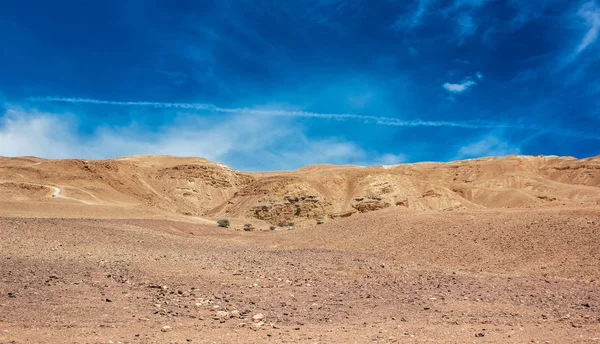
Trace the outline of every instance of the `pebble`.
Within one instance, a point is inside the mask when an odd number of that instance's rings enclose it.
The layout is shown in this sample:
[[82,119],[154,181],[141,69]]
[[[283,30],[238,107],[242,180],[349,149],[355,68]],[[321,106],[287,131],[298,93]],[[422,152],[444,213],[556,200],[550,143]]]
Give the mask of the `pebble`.
[[228,318],[230,317],[230,313],[226,311],[217,311],[216,316],[218,318]]
[[168,332],[172,330],[171,326],[167,325],[166,325],[162,327],[161,330],[163,332]]
[[262,321],[265,317],[262,313],[259,313],[253,316],[253,320],[256,322]]

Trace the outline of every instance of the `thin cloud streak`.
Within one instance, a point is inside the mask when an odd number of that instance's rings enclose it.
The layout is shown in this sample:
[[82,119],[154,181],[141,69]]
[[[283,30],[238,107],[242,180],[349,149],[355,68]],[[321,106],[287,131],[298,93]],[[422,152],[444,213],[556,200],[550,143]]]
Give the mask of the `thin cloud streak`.
[[514,124],[508,124],[491,121],[478,120],[462,121],[426,121],[419,119],[404,120],[391,117],[351,114],[323,113],[300,111],[276,110],[265,110],[245,108],[226,108],[204,103],[178,103],[135,101],[117,101],[82,98],[44,97],[28,97],[27,101],[38,102],[58,102],[76,104],[89,104],[132,107],[146,107],[170,109],[180,109],[205,110],[220,113],[271,116],[300,117],[343,120],[359,120],[370,121],[380,125],[407,127],[450,127],[472,129],[511,129],[537,131],[561,136],[600,140],[600,135],[594,135],[566,129],[545,128],[537,126]]
[[581,42],[577,48],[574,54],[579,54],[591,44],[595,42],[598,36],[600,28],[600,8],[594,1],[590,1],[582,6],[578,13],[581,18],[585,19],[586,22],[589,28],[586,34]]

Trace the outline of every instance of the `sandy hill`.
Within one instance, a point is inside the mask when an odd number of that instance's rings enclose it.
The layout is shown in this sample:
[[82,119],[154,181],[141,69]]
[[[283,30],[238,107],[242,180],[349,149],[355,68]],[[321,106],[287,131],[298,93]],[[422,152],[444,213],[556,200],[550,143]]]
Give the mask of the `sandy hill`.
[[291,221],[298,223],[342,217],[389,208],[420,210],[447,210],[492,208],[510,208],[595,205],[600,204],[600,156],[583,159],[552,156],[521,156],[493,157],[442,163],[423,163],[365,167],[355,166],[315,165],[296,170],[254,173],[240,172],[225,165],[199,158],[164,156],[132,156],[105,160],[85,160],[79,159],[51,160],[32,157],[0,158],[0,215],[66,217],[156,217],[186,219],[194,222],[224,217],[240,221],[254,221],[265,225]]

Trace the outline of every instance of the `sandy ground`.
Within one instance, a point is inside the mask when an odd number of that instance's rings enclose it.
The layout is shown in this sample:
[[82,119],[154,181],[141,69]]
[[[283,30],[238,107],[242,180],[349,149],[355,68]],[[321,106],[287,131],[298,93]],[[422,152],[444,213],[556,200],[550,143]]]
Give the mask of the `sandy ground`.
[[359,215],[293,231],[240,232],[209,225],[160,220],[86,219],[0,218],[0,343],[293,343],[600,343],[600,207],[580,209],[467,210],[452,212],[422,212],[386,210]]

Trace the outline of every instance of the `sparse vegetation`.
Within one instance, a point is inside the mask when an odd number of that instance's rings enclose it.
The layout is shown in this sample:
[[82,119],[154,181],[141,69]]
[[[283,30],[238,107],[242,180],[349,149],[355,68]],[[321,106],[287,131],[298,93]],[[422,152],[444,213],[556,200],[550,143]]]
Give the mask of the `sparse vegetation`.
[[219,227],[228,228],[230,225],[230,223],[228,219],[221,219],[217,221],[217,223]]
[[268,228],[272,231],[274,231],[276,228],[277,227],[272,225]]
[[246,231],[250,231],[254,230],[254,226],[251,224],[244,224],[243,230]]
[[317,225],[323,224],[325,222],[321,219],[319,219],[316,221]]

